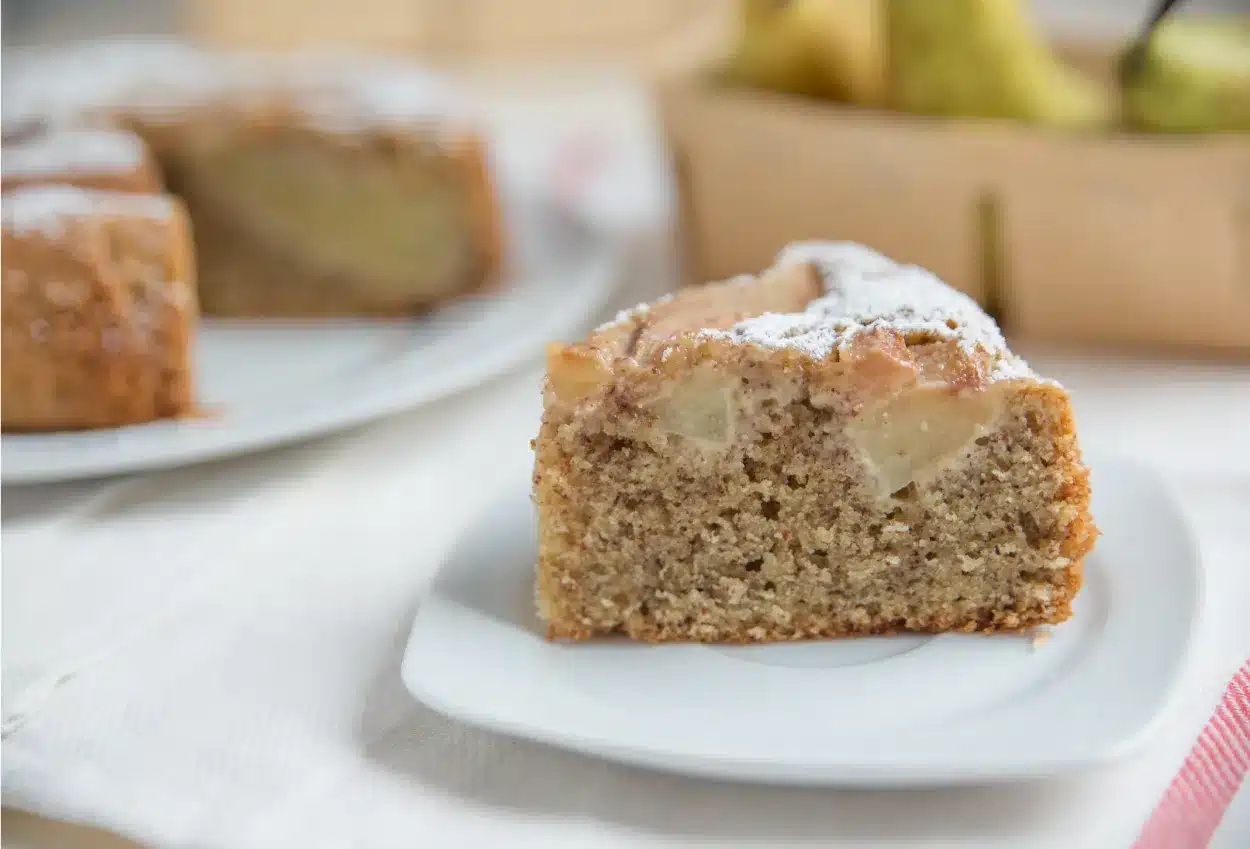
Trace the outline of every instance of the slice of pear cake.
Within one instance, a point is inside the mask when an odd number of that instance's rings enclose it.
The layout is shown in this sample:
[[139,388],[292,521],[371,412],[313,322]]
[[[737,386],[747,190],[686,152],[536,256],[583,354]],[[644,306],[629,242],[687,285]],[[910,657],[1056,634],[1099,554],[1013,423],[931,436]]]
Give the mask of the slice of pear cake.
[[535,596],[552,638],[582,639],[612,632],[647,641],[768,641],[902,632],[1007,631],[1066,620],[1082,581],[1082,564],[1097,535],[1089,510],[1089,489],[1066,392],[1009,351],[996,325],[975,303],[918,267],[900,265],[857,244],[793,244],[765,273],[701,287],[624,313],[579,344],[551,346],[534,474],[540,545]]

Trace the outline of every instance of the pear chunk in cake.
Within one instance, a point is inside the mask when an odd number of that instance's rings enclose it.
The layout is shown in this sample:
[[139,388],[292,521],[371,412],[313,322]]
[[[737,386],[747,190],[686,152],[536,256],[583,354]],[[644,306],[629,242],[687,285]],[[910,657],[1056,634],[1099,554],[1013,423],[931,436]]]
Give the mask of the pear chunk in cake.
[[976,304],[919,267],[901,265],[856,244],[794,244],[765,272],[695,289],[626,312],[579,344],[551,346],[534,475],[540,541],[536,596],[552,638],[581,639],[612,633],[648,641],[754,642],[905,632],[1012,631],[1066,620],[1082,581],[1082,562],[1098,535],[1089,512],[1089,490],[1067,393],[1009,351],[996,325]]

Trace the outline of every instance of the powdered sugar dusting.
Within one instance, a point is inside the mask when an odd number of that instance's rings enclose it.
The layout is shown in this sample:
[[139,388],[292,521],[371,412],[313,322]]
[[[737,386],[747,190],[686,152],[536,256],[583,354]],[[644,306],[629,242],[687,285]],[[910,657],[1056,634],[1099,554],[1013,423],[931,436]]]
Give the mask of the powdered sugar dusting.
[[437,76],[400,60],[337,54],[299,54],[288,56],[220,52],[162,39],[108,39],[54,49],[18,51],[6,60],[0,109],[6,129],[46,126],[75,126],[119,111],[157,122],[188,108],[213,104],[246,108],[250,104],[287,103],[322,131],[351,133],[372,127],[432,125],[457,113],[460,104],[450,86]]
[[59,48],[12,51],[6,64],[0,108],[6,128],[46,125],[55,126],[75,125],[106,113],[125,108],[146,116],[177,105],[202,102],[230,84],[224,68],[214,66],[206,52],[181,43],[155,39],[107,39]]
[[646,315],[653,307],[672,301],[675,295],[669,294],[661,297],[652,302],[639,304],[633,307],[618,312],[614,318],[595,328],[594,332],[599,333],[607,331]]
[[25,187],[6,194],[0,204],[0,217],[5,231],[17,236],[38,234],[50,239],[64,238],[66,221],[97,216],[121,216],[165,220],[173,214],[174,204],[170,198],[162,195],[145,195],[89,190],[63,185]]
[[990,353],[993,363],[992,380],[1036,378],[1025,362],[1009,352],[997,325],[972,299],[948,286],[931,273],[916,266],[899,264],[872,250],[857,244],[810,242],[793,244],[778,255],[777,266],[813,262],[823,279],[825,295],[811,302],[803,312],[790,314],[769,313],[745,320],[725,330],[704,330],[701,335],[773,349],[794,348],[816,359],[823,359],[860,334],[883,326],[902,333],[956,341],[969,350],[978,348]]
[[415,65],[388,58],[337,54],[301,56],[286,60],[280,69],[281,87],[297,110],[319,128],[329,132],[354,132],[363,126],[396,127],[423,125],[435,128],[446,118],[455,116],[462,111],[455,93],[446,80]]
[[124,173],[140,166],[145,156],[145,147],[137,136],[126,132],[88,129],[62,131],[21,143],[7,146],[0,161],[0,170],[6,178],[30,177],[88,172],[97,173]]

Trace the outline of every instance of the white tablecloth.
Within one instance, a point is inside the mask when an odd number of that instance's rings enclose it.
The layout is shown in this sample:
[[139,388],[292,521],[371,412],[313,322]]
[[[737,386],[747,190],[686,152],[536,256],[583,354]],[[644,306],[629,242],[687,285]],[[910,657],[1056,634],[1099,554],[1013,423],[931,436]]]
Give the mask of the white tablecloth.
[[[1245,367],[1066,353],[1025,345],[1036,366],[1070,385],[1086,442],[1114,443],[1164,472],[1195,528],[1208,569],[1208,602],[1195,656],[1167,724],[1145,750],[1123,763],[1071,778],[981,789],[887,792],[796,790],[734,785],[648,773],[474,730],[435,714],[407,697],[398,678],[399,655],[425,585],[466,524],[508,483],[525,479],[540,408],[538,365],[405,416],[301,447],[117,482],[4,490],[3,497],[3,787],[5,804],[52,816],[91,822],[163,848],[487,846],[631,846],[753,843],[947,847],[1127,847],[1201,728],[1231,672],[1250,654],[1250,553],[1243,538],[1250,517],[1250,372]],[[640,298],[667,284],[662,235],[668,214],[645,108],[582,91],[583,101],[559,100],[551,113],[573,117],[615,141],[625,175],[619,192],[601,186],[607,221],[634,245],[633,290]],[[1221,845],[1243,846],[1229,825]],[[543,112],[531,103],[507,121]]]

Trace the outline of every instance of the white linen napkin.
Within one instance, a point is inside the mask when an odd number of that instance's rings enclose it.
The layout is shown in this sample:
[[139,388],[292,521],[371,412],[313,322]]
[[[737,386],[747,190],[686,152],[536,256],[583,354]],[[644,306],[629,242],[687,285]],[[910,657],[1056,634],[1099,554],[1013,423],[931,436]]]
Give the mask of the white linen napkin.
[[[469,514],[526,460],[525,445],[538,405],[538,374],[474,392],[492,396],[493,415],[472,423],[461,418],[480,397],[455,399],[415,420],[401,419],[336,440],[211,467],[167,473],[104,491],[68,519],[6,523],[4,538],[4,792],[6,803],[48,814],[96,823],[160,846],[343,846],[341,829],[375,809],[386,813],[385,792],[365,787],[394,784],[368,755],[413,710],[396,677],[399,650],[425,581]],[[356,793],[362,806],[335,830],[321,828],[291,843],[289,829],[350,804]],[[396,817],[420,816],[411,799],[394,807]],[[288,832],[277,845],[275,828]]]

